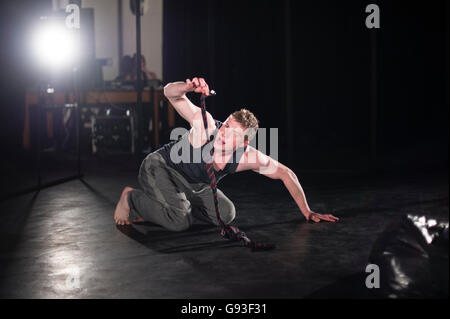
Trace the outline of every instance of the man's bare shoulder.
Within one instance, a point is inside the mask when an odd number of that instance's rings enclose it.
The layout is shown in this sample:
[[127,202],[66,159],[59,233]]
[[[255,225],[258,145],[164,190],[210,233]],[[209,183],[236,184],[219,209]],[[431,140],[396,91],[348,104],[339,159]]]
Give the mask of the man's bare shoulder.
[[236,169],[236,172],[239,172],[249,170],[253,170],[257,169],[262,165],[263,165],[264,158],[264,154],[259,151],[253,147],[249,145],[248,145],[245,152],[244,153],[240,159],[239,163]]
[[[203,117],[201,109],[200,109],[194,113],[192,125],[195,129],[201,128],[204,129]],[[209,112],[206,112],[208,124],[208,129],[216,130],[216,122],[212,116]]]

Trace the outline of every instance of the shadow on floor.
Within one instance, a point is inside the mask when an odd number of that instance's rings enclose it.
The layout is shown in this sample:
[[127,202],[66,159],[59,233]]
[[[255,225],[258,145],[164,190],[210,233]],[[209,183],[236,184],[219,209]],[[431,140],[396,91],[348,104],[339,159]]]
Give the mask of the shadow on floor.
[[[163,253],[173,253],[208,250],[220,248],[221,249],[239,247],[246,248],[241,243],[231,241],[220,237],[220,227],[203,224],[193,224],[189,230],[181,232],[171,232],[151,223],[143,222],[145,223],[137,223],[129,225],[116,225],[117,229],[125,235],[150,249]],[[293,224],[303,223],[303,221],[295,220],[248,226],[245,227],[246,233],[250,236],[247,230],[254,230],[273,227],[274,225]],[[200,237],[205,238],[200,242],[197,241],[202,239]],[[214,239],[219,237],[219,240]]]

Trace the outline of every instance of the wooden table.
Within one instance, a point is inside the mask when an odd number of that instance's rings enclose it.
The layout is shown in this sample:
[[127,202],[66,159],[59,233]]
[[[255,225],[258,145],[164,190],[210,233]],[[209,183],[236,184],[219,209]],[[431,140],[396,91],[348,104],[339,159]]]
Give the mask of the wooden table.
[[[151,93],[150,89],[145,89],[142,94],[142,103],[153,103],[153,121],[154,143],[155,147],[159,147],[159,107],[161,102],[163,101],[167,102],[168,108],[168,123],[169,127],[175,127],[175,112],[173,107],[164,96],[163,89],[153,89],[153,101],[151,101]],[[97,104],[120,103],[128,103],[130,104],[137,103],[137,91],[88,91],[82,100],[81,105]],[[30,149],[30,106],[39,104],[39,93],[35,91],[27,91],[25,105],[25,119],[23,139],[23,145],[25,149]],[[46,104],[61,104],[74,103],[74,96],[72,92],[56,92],[51,94],[45,94],[44,99],[45,97]],[[47,130],[50,129],[51,118],[51,113],[47,112]]]

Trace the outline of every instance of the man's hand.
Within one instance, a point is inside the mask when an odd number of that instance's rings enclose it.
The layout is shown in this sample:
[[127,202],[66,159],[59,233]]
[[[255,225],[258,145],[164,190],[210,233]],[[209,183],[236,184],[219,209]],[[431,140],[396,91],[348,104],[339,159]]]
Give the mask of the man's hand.
[[209,97],[210,93],[210,92],[208,84],[205,82],[204,78],[199,78],[195,77],[191,80],[186,78],[186,92],[190,92],[195,91],[193,92],[201,93]]
[[[194,126],[194,118],[199,117],[200,121],[199,127],[200,131],[203,126],[201,109],[195,105],[187,98],[186,93],[194,91],[198,93],[202,93],[209,97],[210,93],[209,88],[204,79],[195,77],[191,80],[186,78],[186,82],[181,81],[169,83],[164,87],[164,94],[165,96],[181,117],[188,121],[193,128]],[[206,112],[207,114],[208,122],[214,126],[215,123],[210,113]]]
[[309,213],[304,214],[307,221],[309,221],[311,220],[315,222],[319,222],[322,220],[328,221],[333,223],[339,220],[340,219],[330,214],[319,214],[312,211],[308,212]]

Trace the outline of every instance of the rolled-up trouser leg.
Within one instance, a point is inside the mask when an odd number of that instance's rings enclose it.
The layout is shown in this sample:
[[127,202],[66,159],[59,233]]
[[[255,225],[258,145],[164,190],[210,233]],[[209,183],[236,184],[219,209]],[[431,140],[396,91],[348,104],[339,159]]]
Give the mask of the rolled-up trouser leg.
[[139,173],[138,180],[142,190],[135,189],[129,193],[128,202],[130,206],[130,218],[139,217],[147,221],[160,225],[169,230],[176,231],[180,231],[185,230],[192,225],[192,206],[186,195],[186,189],[180,182],[180,176],[167,166],[163,158],[157,153],[151,153],[143,162],[140,168]]

